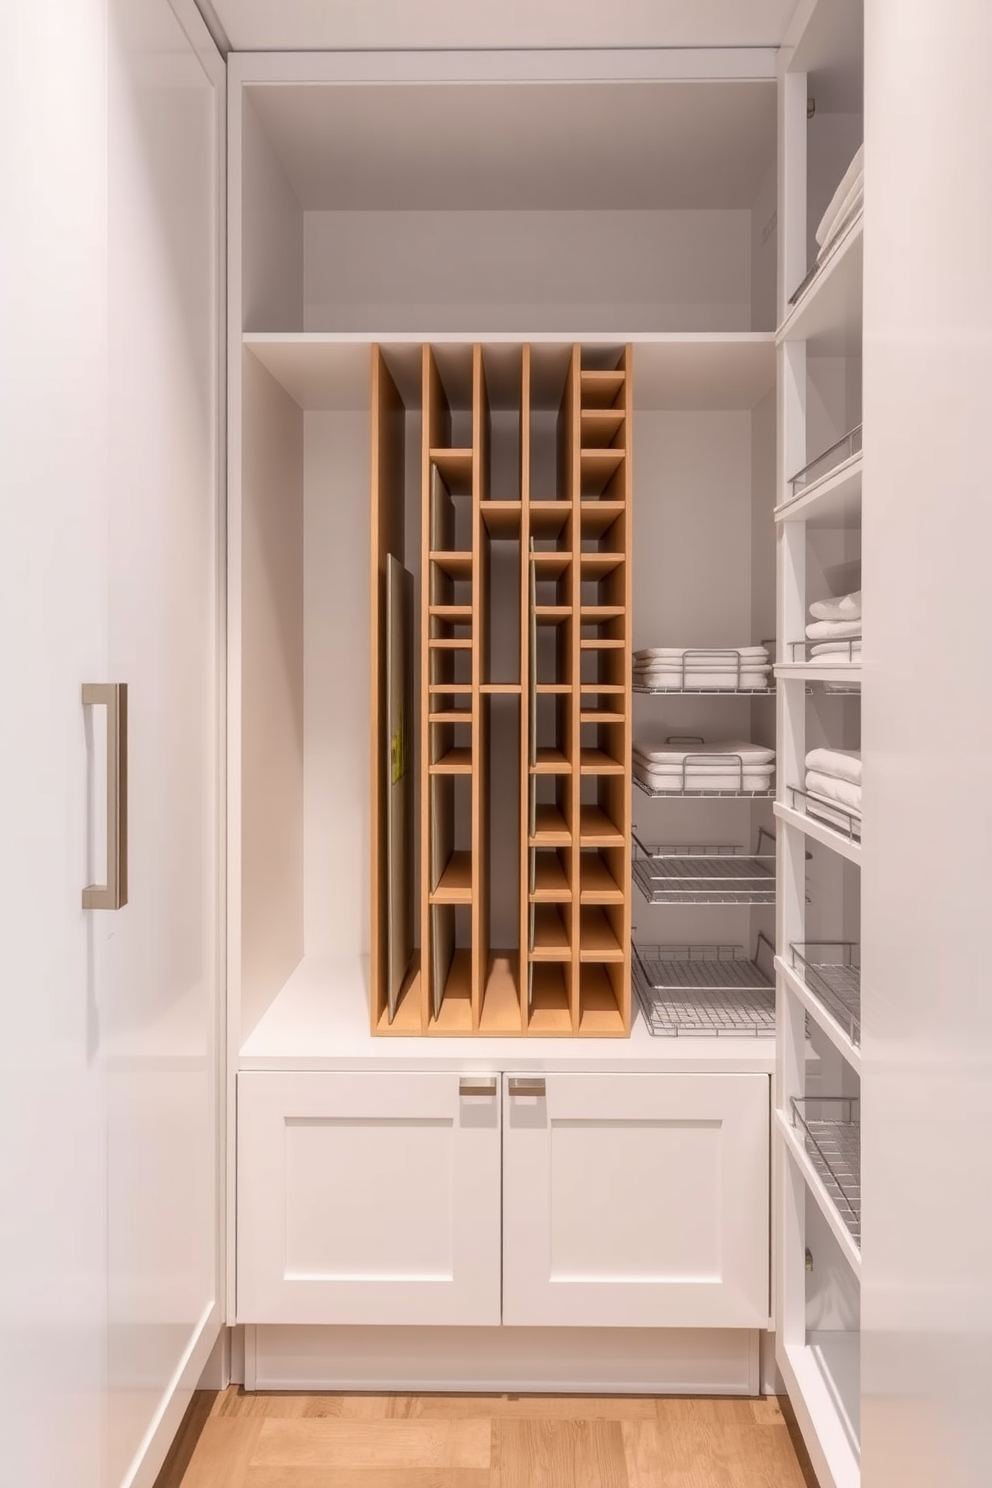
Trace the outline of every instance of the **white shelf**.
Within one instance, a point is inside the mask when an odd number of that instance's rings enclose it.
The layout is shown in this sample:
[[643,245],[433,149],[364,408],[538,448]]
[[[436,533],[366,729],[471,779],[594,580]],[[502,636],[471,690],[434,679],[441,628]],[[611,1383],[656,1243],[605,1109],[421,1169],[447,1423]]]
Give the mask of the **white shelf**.
[[648,338],[630,337],[634,345],[634,386],[635,408],[666,411],[750,410],[775,387],[775,337],[769,332],[722,336],[718,334]]
[[860,867],[862,858],[862,847],[860,842],[847,839],[824,823],[818,821],[777,801],[773,808],[775,817],[786,824],[799,830],[809,837]]
[[823,1215],[843,1255],[859,1282],[861,1278],[861,1254],[821,1177],[817,1172],[805,1147],[801,1132],[794,1127],[786,1114],[778,1109],[775,1114],[777,1128],[788,1153],[801,1172],[807,1188],[812,1195]]
[[304,957],[243,1046],[238,1067],[244,1070],[338,1070],[399,1068],[425,1070],[552,1072],[578,1070],[597,1072],[771,1073],[775,1063],[774,1036],[727,1040],[703,1036],[664,1040],[652,1037],[636,1007],[630,1039],[477,1037],[461,1038],[372,1036],[369,1029],[368,958]]
[[829,1477],[820,1477],[825,1486],[832,1482],[835,1488],[860,1488],[860,1455],[858,1425],[858,1412],[860,1389],[860,1339],[857,1333],[834,1335],[829,1343],[822,1334],[816,1332],[806,1344],[787,1344],[779,1350],[777,1359],[785,1379],[789,1395],[795,1405],[807,1413]]
[[842,1026],[816,996],[812,994],[793,968],[780,956],[776,956],[774,964],[786,983],[789,990],[799,1001],[809,1015],[818,1025],[849,1064],[861,1076],[861,1051],[853,1042]]
[[859,451],[807,487],[794,497],[774,509],[775,522],[802,520],[810,527],[846,527],[859,525],[861,519],[863,452]]
[[[302,410],[365,411],[369,406],[370,345],[381,344],[408,407],[420,406],[420,345],[433,341],[453,346],[480,342],[494,348],[530,344],[541,349],[540,359],[549,371],[548,381],[558,397],[571,344],[557,335],[490,333],[482,329],[470,335],[414,333],[385,337],[353,332],[246,332],[242,346],[257,358]],[[751,410],[775,385],[775,339],[773,333],[631,333],[575,335],[584,345],[634,346],[635,407],[649,410]]]
[[810,354],[826,356],[861,356],[863,328],[862,283],[863,277],[863,210],[845,232],[798,303],[790,310],[777,333],[776,342],[806,340]]
[[821,665],[804,662],[802,663],[779,663],[774,666],[774,675],[779,679],[790,681],[843,683],[853,687],[860,686],[862,679],[862,663],[842,662],[831,665]]

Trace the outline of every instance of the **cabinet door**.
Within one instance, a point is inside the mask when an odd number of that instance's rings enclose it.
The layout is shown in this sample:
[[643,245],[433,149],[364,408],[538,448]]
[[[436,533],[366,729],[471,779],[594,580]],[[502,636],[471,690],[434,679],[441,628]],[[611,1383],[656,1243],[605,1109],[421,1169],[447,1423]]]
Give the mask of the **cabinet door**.
[[0,779],[3,850],[0,866],[0,976],[4,1031],[0,1045],[0,1482],[23,1488],[102,1488],[105,1277],[106,1138],[102,1068],[92,1054],[100,1033],[92,959],[92,918],[80,905],[94,834],[87,798],[92,712],[81,707],[81,683],[106,677],[106,502],[106,17],[104,0],[47,0],[0,6],[0,53],[5,58],[0,96],[0,176],[4,221],[0,266],[0,665],[4,692]]
[[219,557],[221,449],[219,358],[223,67],[190,0],[109,0],[106,134],[109,170],[109,519],[104,532],[109,554],[107,678],[128,684],[128,902],[119,912],[92,912],[99,997],[100,1049],[107,1075],[107,1483],[132,1482],[136,1463],[154,1475],[222,1323],[219,1297],[218,964]]
[[559,1074],[542,1078],[506,1076],[504,1148],[504,1324],[520,1326],[766,1327],[769,1319],[769,1082],[762,1075]]
[[238,1076],[238,1321],[250,1323],[423,1324],[493,1325],[500,1321],[500,1089],[496,1077],[460,1078],[451,1073],[249,1073]]

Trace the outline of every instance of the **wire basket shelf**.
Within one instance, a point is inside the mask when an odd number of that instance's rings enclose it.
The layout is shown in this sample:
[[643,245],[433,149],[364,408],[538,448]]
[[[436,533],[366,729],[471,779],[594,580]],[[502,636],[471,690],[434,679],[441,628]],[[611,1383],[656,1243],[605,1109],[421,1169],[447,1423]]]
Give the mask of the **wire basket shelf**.
[[793,966],[812,998],[819,1002],[842,1028],[854,1046],[859,1048],[861,1040],[860,946],[855,942],[839,942],[793,943],[790,948]]
[[635,852],[632,868],[634,879],[649,904],[742,905],[772,905],[775,901],[775,838],[763,828],[759,830],[756,850],[750,854],[740,845],[645,845],[635,833],[633,837]]
[[801,1133],[806,1152],[852,1238],[860,1249],[861,1229],[861,1187],[860,1102],[856,1097],[792,1097],[792,1125]]
[[634,982],[649,1031],[656,1036],[725,1036],[748,1037],[773,1036],[775,1029],[775,1003],[771,971],[758,961],[773,957],[773,949],[767,938],[760,934],[754,957],[749,957],[744,947],[731,945],[633,945]]

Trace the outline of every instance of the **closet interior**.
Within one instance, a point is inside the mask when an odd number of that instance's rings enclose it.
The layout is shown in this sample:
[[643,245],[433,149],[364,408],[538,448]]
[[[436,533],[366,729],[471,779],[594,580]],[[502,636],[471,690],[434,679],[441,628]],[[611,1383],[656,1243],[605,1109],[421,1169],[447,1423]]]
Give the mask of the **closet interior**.
[[[737,697],[632,698],[631,651],[639,646],[748,648],[774,635],[774,549],[775,85],[768,80],[537,83],[341,85],[287,82],[277,59],[259,58],[241,87],[238,202],[244,232],[234,247],[231,464],[234,483],[239,813],[233,827],[239,879],[232,922],[243,1052],[249,1057],[357,1034],[360,1015],[377,1035],[627,1035],[636,1026],[632,945],[733,944],[752,957],[771,916],[766,904],[642,906],[631,872],[633,813],[642,843],[759,851],[771,803],[734,789],[719,799],[650,801],[630,783],[637,729],[774,745],[773,702]],[[520,172],[505,173],[505,134],[527,127],[532,145]],[[414,178],[399,175],[391,144],[424,145]],[[339,140],[362,140],[360,172]],[[673,141],[688,128],[693,170]],[[457,103],[460,133],[439,127]]]

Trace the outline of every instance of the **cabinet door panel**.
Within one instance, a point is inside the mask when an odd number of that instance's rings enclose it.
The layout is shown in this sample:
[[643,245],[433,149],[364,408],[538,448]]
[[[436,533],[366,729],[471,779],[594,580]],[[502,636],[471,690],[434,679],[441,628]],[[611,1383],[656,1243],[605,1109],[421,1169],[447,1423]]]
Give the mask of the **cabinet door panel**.
[[460,1095],[458,1077],[445,1073],[373,1073],[243,1073],[239,1078],[238,1318],[244,1322],[395,1323],[487,1325],[500,1322],[500,1093]]
[[93,915],[100,997],[100,1043],[107,1076],[108,1484],[115,1485],[155,1472],[220,1326],[218,1223],[218,815],[220,430],[220,233],[223,66],[187,0],[109,0],[107,132],[109,167],[109,498],[108,677],[128,684],[128,903],[119,912]]
[[768,1323],[768,1080],[760,1075],[711,1076],[566,1074],[546,1077],[544,1096],[514,1095],[512,1077],[505,1095],[504,1166],[504,1323],[518,1326],[597,1326],[762,1327]]

